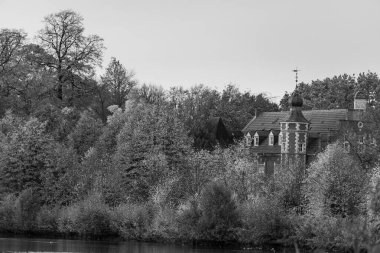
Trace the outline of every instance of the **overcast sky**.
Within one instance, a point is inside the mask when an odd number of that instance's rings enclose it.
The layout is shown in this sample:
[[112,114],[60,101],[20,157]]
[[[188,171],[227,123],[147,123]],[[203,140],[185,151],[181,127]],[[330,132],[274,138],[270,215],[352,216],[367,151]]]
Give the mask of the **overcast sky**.
[[351,74],[370,71],[379,72],[380,64],[380,0],[317,0],[313,1],[295,0],[146,0],[0,0],[0,28],[11,28],[22,29],[27,32],[31,40],[43,26],[42,20],[44,16],[66,9],[71,9],[84,16],[85,34],[96,34],[104,38],[107,49],[104,54],[103,67],[108,64],[112,55],[120,60],[127,69],[134,69],[138,81],[161,85],[166,88],[180,85],[187,87],[202,83],[220,90],[229,83],[237,84],[243,91],[248,90],[254,93],[265,92],[277,102],[286,91],[292,91],[295,86],[293,69],[297,67],[301,70],[298,80],[306,82],[345,73]]

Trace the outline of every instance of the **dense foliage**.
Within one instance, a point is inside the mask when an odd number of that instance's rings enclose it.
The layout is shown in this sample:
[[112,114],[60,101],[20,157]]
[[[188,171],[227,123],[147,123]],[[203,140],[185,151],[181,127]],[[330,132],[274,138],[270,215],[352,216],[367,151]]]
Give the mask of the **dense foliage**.
[[[93,76],[96,66],[100,63],[103,48],[102,39],[95,35],[85,35],[81,16],[73,11],[63,11],[44,18],[45,27],[38,33],[36,44],[29,43],[23,31],[3,29],[0,33],[0,232],[33,232],[99,236],[114,235],[129,239],[234,242],[258,244],[272,242],[303,245],[313,247],[368,248],[380,239],[380,174],[377,168],[378,149],[374,146],[365,154],[357,152],[345,153],[340,142],[328,146],[305,171],[298,168],[284,168],[269,178],[260,170],[247,148],[235,138],[235,144],[223,148],[215,144],[215,137],[205,136],[208,119],[220,116],[229,130],[241,130],[257,112],[279,110],[278,105],[272,102],[263,94],[254,95],[248,92],[242,92],[231,83],[221,92],[203,85],[197,85],[189,89],[174,87],[168,90],[153,85],[139,84],[133,72],[126,69],[116,58],[112,59],[103,76],[98,80]],[[380,143],[378,101],[379,79],[375,73],[369,72],[356,77],[345,75],[313,81],[309,84],[302,83],[296,88],[304,98],[307,109],[351,108],[355,91],[360,89],[373,99],[366,116],[372,124],[366,124],[376,140]],[[288,109],[288,93],[280,102],[281,109]],[[202,146],[195,143],[202,133]]]

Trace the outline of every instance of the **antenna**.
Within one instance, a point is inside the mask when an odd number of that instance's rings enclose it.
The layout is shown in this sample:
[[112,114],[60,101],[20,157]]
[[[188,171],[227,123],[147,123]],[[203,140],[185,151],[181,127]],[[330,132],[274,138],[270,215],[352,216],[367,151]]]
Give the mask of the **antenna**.
[[292,71],[295,72],[296,76],[295,75],[296,86],[297,88],[298,84],[298,72],[300,71],[302,70],[300,70],[297,68]]

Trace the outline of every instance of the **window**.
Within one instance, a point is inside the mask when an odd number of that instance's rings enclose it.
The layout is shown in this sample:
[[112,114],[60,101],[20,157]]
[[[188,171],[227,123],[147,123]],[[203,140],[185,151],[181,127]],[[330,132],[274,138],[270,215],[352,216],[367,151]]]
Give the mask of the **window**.
[[281,132],[279,134],[278,141],[278,145],[281,145],[282,141],[282,136],[283,136]]
[[259,146],[259,136],[257,132],[256,132],[254,136],[254,146]]
[[286,152],[286,142],[282,142],[282,152]]
[[304,153],[306,151],[306,147],[305,143],[299,143],[298,146],[298,153]]
[[274,145],[274,136],[272,132],[270,132],[269,137],[269,145],[272,146]]
[[252,141],[252,137],[251,137],[250,133],[247,133],[245,137],[246,139],[246,144],[247,146],[251,146]]

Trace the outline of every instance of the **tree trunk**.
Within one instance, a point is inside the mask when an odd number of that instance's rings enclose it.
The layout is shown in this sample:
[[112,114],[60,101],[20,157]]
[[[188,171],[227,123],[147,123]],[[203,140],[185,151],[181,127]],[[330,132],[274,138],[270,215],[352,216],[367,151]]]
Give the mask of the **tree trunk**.
[[58,77],[57,92],[57,98],[61,100],[62,102],[63,98],[63,87],[64,77],[61,71],[59,69],[58,73]]

